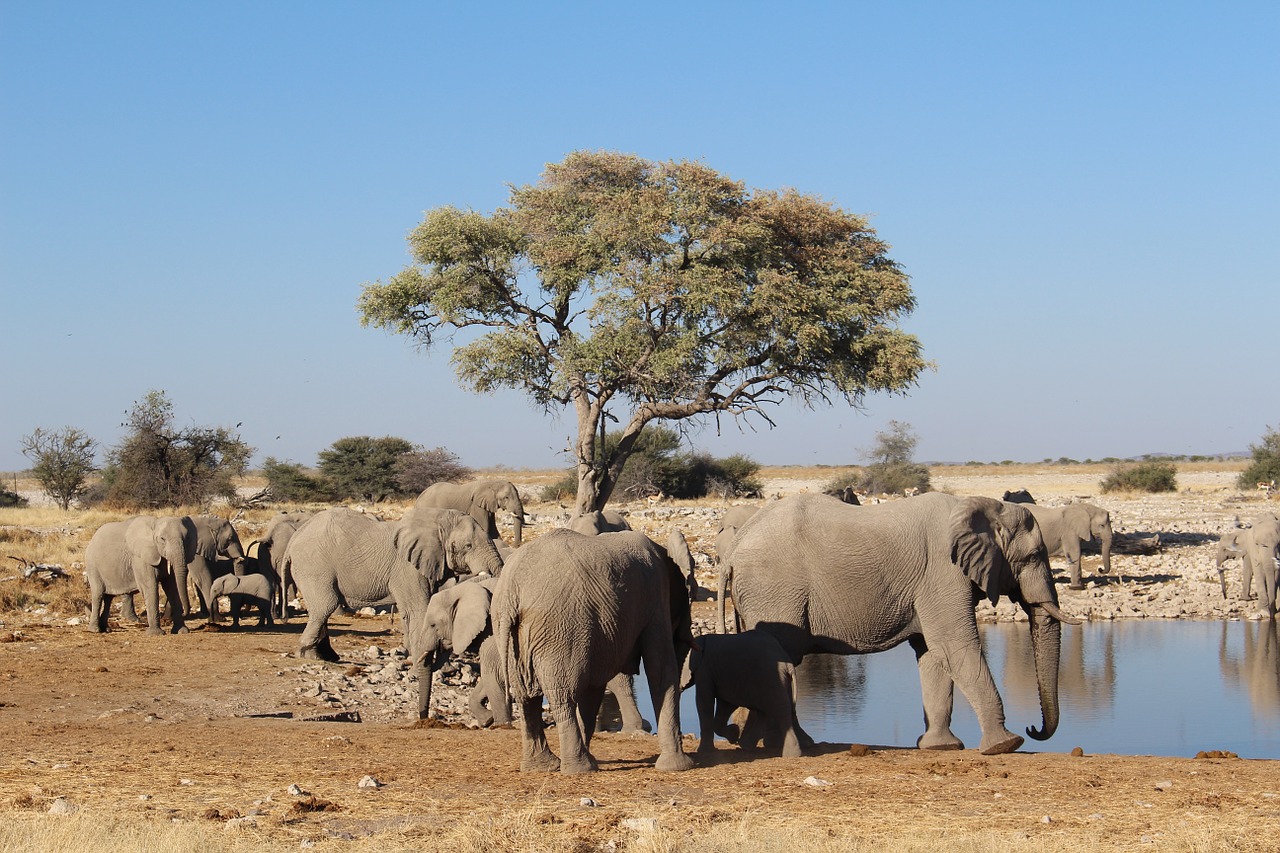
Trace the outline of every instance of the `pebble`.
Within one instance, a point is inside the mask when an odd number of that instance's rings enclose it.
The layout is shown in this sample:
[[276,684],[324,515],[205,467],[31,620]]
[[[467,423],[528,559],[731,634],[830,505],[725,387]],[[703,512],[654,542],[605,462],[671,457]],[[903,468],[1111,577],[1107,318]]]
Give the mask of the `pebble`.
[[590,797],[582,797],[580,800],[580,805],[584,807],[598,807],[599,803]]
[[382,783],[374,777],[370,775],[365,775],[358,783],[358,788],[365,789],[377,789],[383,787],[383,783]]
[[290,795],[299,797],[308,795],[308,792],[295,783],[290,785],[287,789],[287,793]]
[[830,786],[833,784],[826,780],[821,779],[815,776],[809,776],[803,780],[803,783],[808,786],[815,787],[823,787]]

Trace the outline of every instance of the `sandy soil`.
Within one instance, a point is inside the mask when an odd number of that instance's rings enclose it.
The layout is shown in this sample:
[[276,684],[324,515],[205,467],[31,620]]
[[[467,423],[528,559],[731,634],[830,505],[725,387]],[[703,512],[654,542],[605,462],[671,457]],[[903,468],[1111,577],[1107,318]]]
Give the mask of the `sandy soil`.
[[[83,812],[152,819],[227,823],[288,848],[382,835],[428,839],[443,826],[525,813],[531,833],[563,842],[563,849],[622,849],[651,818],[675,839],[740,825],[744,814],[761,827],[795,823],[837,837],[948,837],[990,831],[999,846],[1033,844],[1032,849],[1187,849],[1187,838],[1211,832],[1213,849],[1271,850],[1280,845],[1280,762],[1219,757],[1171,758],[1021,753],[985,758],[973,750],[950,753],[826,744],[804,759],[759,757],[725,746],[717,763],[677,775],[654,771],[654,737],[600,734],[592,745],[603,772],[576,777],[518,772],[518,731],[473,729],[461,724],[416,725],[402,712],[382,721],[367,713],[360,724],[306,719],[345,710],[341,703],[304,689],[317,678],[293,654],[302,619],[272,631],[197,631],[185,636],[148,637],[139,628],[123,628],[104,637],[39,613],[8,613],[0,634],[0,814],[44,812],[61,797]],[[377,670],[368,647],[395,648],[401,639],[385,617],[337,619],[331,633],[345,663],[327,666],[328,675],[358,683]],[[1231,489],[1216,481],[1166,498],[1160,510],[1189,524],[1217,525],[1233,509]],[[962,482],[939,484],[976,493],[1022,485],[1049,495],[1046,483]],[[774,490],[813,488],[799,481],[769,484]],[[1064,495],[1082,491],[1080,485],[1058,484]],[[376,778],[379,788],[358,787],[365,776]],[[698,615],[707,617],[714,602],[701,601]],[[1204,750],[1214,750],[1212,733],[1205,732]],[[337,810],[314,810],[327,801]]]

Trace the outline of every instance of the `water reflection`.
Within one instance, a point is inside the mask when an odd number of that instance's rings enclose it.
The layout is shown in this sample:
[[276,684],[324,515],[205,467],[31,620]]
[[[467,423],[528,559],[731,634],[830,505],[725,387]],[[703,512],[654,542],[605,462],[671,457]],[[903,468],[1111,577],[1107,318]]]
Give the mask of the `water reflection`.
[[[1131,621],[1064,626],[1060,678],[1061,726],[1051,741],[1028,744],[1025,749],[1066,752],[1078,745],[1090,753],[1193,755],[1199,750],[1226,749],[1251,758],[1280,758],[1280,634],[1274,622]],[[800,668],[798,714],[802,724],[817,740],[912,746],[923,730],[920,686],[913,653],[905,645],[888,652],[866,656],[810,656]],[[995,625],[982,628],[987,658],[1003,697],[1009,728],[1015,731],[1040,723],[1040,708],[1026,625]],[[953,730],[972,748],[981,740],[977,720],[958,690]],[[696,714],[683,717],[696,728]]]

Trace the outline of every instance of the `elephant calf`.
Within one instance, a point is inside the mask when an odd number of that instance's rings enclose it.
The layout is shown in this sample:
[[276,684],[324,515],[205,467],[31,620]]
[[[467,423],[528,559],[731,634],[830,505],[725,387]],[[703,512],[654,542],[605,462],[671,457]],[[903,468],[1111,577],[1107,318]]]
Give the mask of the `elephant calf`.
[[216,578],[212,584],[211,590],[210,613],[216,612],[218,598],[224,595],[230,596],[232,622],[234,627],[238,627],[241,610],[244,605],[257,606],[259,610],[259,627],[275,624],[272,615],[272,604],[275,585],[271,577],[260,574],[237,576],[231,573]]
[[[695,640],[689,659],[687,680],[683,687],[694,685],[701,732],[699,754],[714,752],[714,734],[720,734],[732,741],[739,741],[738,732],[727,724],[735,709],[746,708],[751,712],[751,725],[756,728],[762,715],[764,744],[767,749],[781,748],[783,757],[801,757],[801,740],[812,743],[800,728],[795,711],[795,667],[778,641],[771,635],[761,631],[753,630],[737,634],[705,635]],[[741,739],[740,746],[754,746],[757,737]]]

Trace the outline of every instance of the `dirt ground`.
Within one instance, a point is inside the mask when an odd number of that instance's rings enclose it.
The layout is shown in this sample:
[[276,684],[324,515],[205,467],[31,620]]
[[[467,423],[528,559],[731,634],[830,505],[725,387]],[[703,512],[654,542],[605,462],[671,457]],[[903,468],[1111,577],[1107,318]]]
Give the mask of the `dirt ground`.
[[[973,750],[945,753],[824,743],[806,758],[758,757],[725,745],[715,762],[678,775],[655,771],[656,741],[652,736],[600,734],[592,744],[603,771],[585,776],[520,773],[518,731],[416,725],[412,720],[345,722],[307,720],[325,710],[298,690],[296,643],[303,619],[272,630],[195,630],[187,636],[147,637],[141,628],[125,627],[103,637],[31,614],[4,614],[0,641],[0,815],[44,813],[60,797],[82,812],[161,821],[221,822],[288,849],[407,833],[424,837],[460,821],[479,824],[526,813],[531,832],[563,841],[562,849],[625,849],[635,833],[655,820],[672,838],[697,838],[748,818],[761,826],[794,824],[833,837],[954,837],[988,832],[1003,846],[1033,849],[1195,849],[1187,840],[1209,832],[1209,849],[1280,850],[1280,762],[1229,757],[1172,758],[1020,753],[986,758]],[[356,678],[370,669],[363,653],[372,644],[399,645],[386,620],[351,617],[333,622],[334,644],[345,662],[331,666]],[[377,779],[378,787],[359,787],[366,775]]]

